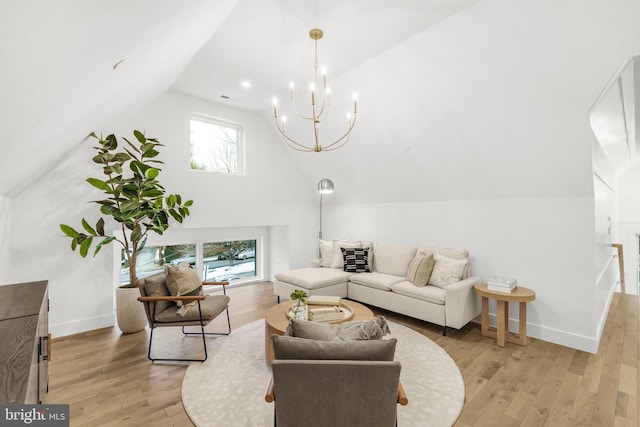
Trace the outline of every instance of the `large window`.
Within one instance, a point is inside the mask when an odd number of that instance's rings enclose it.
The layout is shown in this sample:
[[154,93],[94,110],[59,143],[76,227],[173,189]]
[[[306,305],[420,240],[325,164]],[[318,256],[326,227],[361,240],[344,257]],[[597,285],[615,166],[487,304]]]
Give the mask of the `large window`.
[[[177,265],[183,262],[187,262],[194,268],[198,268],[198,263],[200,250],[202,246],[202,277],[204,281],[228,281],[232,283],[257,277],[256,248],[256,240],[237,240],[231,241],[160,246],[145,246],[137,255],[137,275],[139,279],[143,278],[164,270],[164,266],[168,264]],[[123,249],[121,250],[120,269],[120,284],[130,283],[128,262]]]
[[233,281],[256,276],[256,240],[240,240],[234,241],[203,243],[203,276],[204,280],[217,281]]
[[239,174],[243,173],[241,161],[242,135],[242,126],[212,119],[198,117],[190,120],[190,143],[191,149],[190,166],[192,170],[197,170],[230,174]]
[[[146,246],[138,252],[137,261],[136,260],[138,280],[164,270],[165,264],[178,264],[184,261],[195,267],[196,261],[196,244],[185,244],[183,245],[159,246]],[[123,248],[121,251],[121,269],[120,280],[121,284],[130,283],[129,272],[129,266]]]

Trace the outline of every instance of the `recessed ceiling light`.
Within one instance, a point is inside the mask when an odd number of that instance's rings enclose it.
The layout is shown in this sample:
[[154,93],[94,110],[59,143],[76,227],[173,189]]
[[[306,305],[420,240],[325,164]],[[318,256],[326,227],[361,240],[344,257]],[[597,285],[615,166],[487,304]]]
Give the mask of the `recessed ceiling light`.
[[245,88],[249,88],[251,87],[251,83],[248,81],[242,81],[241,84],[241,86]]

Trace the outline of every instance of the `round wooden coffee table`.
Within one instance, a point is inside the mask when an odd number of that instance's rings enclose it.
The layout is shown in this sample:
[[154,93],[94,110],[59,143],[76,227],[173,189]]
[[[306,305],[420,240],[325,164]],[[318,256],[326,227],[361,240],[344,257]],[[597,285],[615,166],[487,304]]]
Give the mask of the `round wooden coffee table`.
[[[272,362],[274,358],[274,354],[272,342],[270,337],[274,334],[283,335],[290,321],[287,315],[287,311],[294,302],[290,301],[285,301],[275,306],[268,310],[265,316],[265,356],[268,363]],[[373,319],[374,315],[370,309],[359,303],[352,301],[343,299],[340,304],[346,306],[353,312],[353,316],[348,321],[365,321]]]

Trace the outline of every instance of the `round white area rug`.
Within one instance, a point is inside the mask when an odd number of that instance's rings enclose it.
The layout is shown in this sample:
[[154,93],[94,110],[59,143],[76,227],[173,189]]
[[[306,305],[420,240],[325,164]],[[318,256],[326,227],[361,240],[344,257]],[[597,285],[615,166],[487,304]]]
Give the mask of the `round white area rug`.
[[[258,320],[233,331],[231,335],[218,338],[208,344],[209,358],[203,363],[191,363],[186,372],[182,385],[182,400],[187,413],[197,426],[223,427],[238,426],[246,427],[273,426],[273,404],[265,403],[264,396],[271,377],[271,367],[265,362],[264,347],[264,320]],[[410,403],[406,406],[398,405],[398,427],[408,427],[451,426],[457,419],[462,409],[465,393],[464,384],[460,371],[447,353],[435,343],[417,332],[396,323],[390,322],[391,336],[398,339],[395,360],[401,361],[401,380]]]

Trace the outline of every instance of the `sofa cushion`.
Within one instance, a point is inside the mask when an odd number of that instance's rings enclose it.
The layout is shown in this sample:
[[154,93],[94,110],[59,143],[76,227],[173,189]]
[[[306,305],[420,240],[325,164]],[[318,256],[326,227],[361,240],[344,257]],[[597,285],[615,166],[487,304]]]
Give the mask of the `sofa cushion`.
[[[427,246],[419,246],[417,252],[421,253],[437,255],[442,255],[451,258],[460,260],[464,260],[469,258],[469,254],[468,250],[462,249],[443,248]],[[468,263],[462,278],[467,278],[470,274],[470,268]]]
[[404,282],[397,283],[392,286],[392,291],[397,294],[425,301],[439,305],[445,305],[445,290],[435,286],[429,285],[422,287],[418,287],[407,281],[402,281]]
[[292,270],[276,274],[275,278],[280,281],[285,282],[309,290],[316,289],[338,284],[347,283],[352,273],[348,273],[341,270],[329,268],[316,268],[310,267],[300,269]]
[[385,291],[390,291],[393,284],[406,280],[406,278],[377,272],[370,273],[352,274],[349,280],[353,283]]
[[413,260],[410,263],[407,275],[408,280],[416,286],[426,286],[433,269],[434,263],[434,258],[433,254],[417,253]]
[[374,270],[376,272],[400,276],[406,279],[409,265],[417,253],[417,247],[411,246],[406,246],[391,244],[384,244],[380,243],[376,245],[375,251]]
[[441,255],[435,255],[434,259],[435,261],[433,270],[429,280],[428,284],[443,288],[454,283],[456,283],[462,279],[468,263],[468,259],[460,260],[451,258]]
[[341,248],[343,256],[344,264],[343,271],[354,273],[358,273],[371,272],[368,261],[369,248],[355,248],[351,249]]
[[332,324],[296,319],[292,319],[286,330],[286,335],[295,337],[327,341],[339,340],[343,341],[360,340],[380,339],[391,331],[386,320],[383,316],[378,316],[373,319],[368,321],[353,321],[336,324]]
[[397,340],[395,338],[386,340],[342,341],[321,341],[309,339],[286,336],[274,335],[270,336],[273,344],[275,359],[312,360],[351,360],[392,361],[394,358]]
[[333,243],[333,258],[331,262],[331,268],[338,268],[342,270],[344,265],[344,261],[343,256],[341,249],[344,248],[362,248],[360,241],[353,242],[334,240]]

